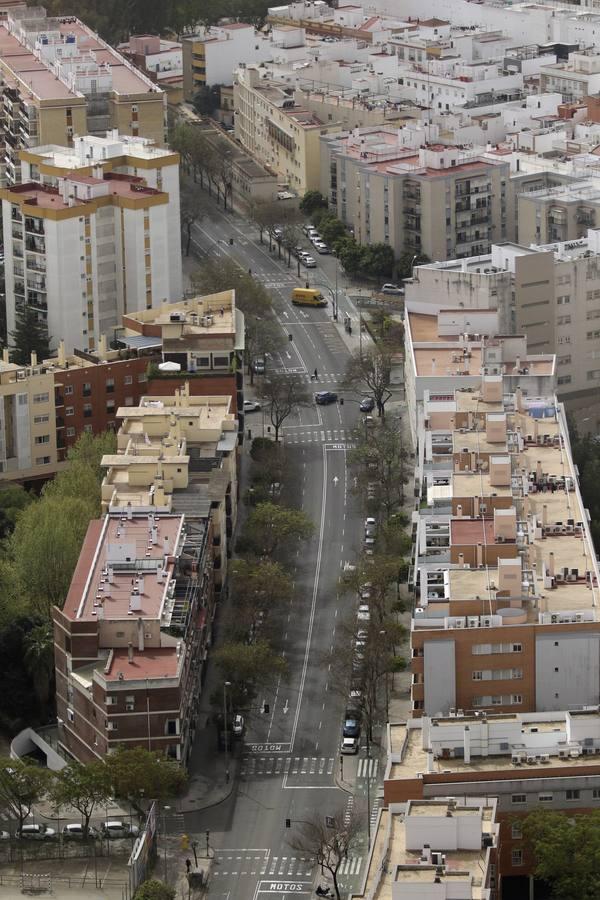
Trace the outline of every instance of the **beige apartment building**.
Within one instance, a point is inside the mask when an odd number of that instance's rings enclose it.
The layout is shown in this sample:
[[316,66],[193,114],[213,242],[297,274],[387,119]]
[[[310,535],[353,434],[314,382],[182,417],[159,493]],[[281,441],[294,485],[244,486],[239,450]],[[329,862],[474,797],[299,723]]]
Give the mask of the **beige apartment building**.
[[339,130],[337,122],[325,123],[309,110],[296,104],[293,89],[288,90],[280,84],[265,77],[266,70],[254,65],[236,70],[234,82],[235,135],[244,148],[277,173],[281,182],[301,196],[308,190],[320,189],[320,136]]
[[600,228],[600,191],[595,180],[584,178],[562,185],[520,193],[516,199],[516,208],[518,219],[518,239],[521,244],[546,244],[554,242],[576,241],[586,236],[589,228]]
[[473,152],[440,144],[423,144],[421,130],[376,127],[321,138],[321,190],[338,217],[351,226],[358,241],[365,244],[382,242],[391,245],[396,255],[407,252],[438,260],[488,253],[493,241],[506,238],[509,183],[509,163],[502,158],[487,160]]
[[46,478],[57,470],[58,458],[54,375],[44,366],[38,364],[34,356],[31,366],[19,366],[8,361],[8,351],[4,350],[0,367],[0,480],[12,480],[29,481]]
[[166,96],[160,88],[77,18],[73,16],[47,17],[43,7],[28,8],[26,15],[21,7],[9,13],[0,26],[0,86],[3,97],[3,125],[5,178],[9,184],[20,180],[19,150],[43,144],[72,145],[75,134],[100,134],[116,128],[121,134],[148,138],[164,146],[166,129]]
[[600,230],[586,229],[586,235],[578,239],[530,246],[508,243],[494,245],[489,255],[418,266],[406,288],[407,303],[416,302],[432,309],[497,310],[500,330],[505,334],[526,334],[529,351],[538,354],[556,354],[556,392],[578,423],[582,433],[596,433],[600,428],[600,416],[597,400],[600,377]]

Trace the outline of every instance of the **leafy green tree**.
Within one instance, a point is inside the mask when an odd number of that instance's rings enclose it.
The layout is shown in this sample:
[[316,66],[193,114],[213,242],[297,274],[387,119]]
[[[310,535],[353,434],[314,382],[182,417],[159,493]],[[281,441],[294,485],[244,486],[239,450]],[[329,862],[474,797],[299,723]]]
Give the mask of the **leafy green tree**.
[[430,260],[428,256],[424,254],[416,254],[412,251],[406,251],[401,253],[397,261],[397,277],[400,279],[404,279],[412,277],[414,266],[423,265],[430,262]]
[[121,746],[106,758],[105,764],[108,770],[110,783],[115,796],[129,801],[140,815],[144,815],[143,802],[151,798],[161,800],[177,795],[186,783],[187,772],[179,765],[157,751],[151,751],[139,746],[130,748]]
[[551,897],[555,900],[598,900],[600,896],[600,811],[594,810],[581,815],[570,816],[560,812],[538,810],[531,813],[523,820],[523,832],[531,847],[535,858],[535,876],[549,885]]
[[104,762],[96,761],[84,765],[75,761],[70,763],[57,774],[50,793],[51,799],[56,807],[69,807],[77,810],[81,815],[85,840],[88,836],[90,821],[96,807],[105,804],[111,797],[111,784],[109,771]]
[[26,636],[23,641],[24,652],[23,657],[26,670],[33,684],[40,708],[42,712],[47,708],[54,676],[54,653],[53,634],[49,622],[35,626]]
[[320,219],[319,230],[321,236],[326,243],[333,247],[338,241],[346,237],[348,233],[346,228],[342,221],[332,214],[327,214]]
[[275,430],[275,441],[278,442],[281,428],[288,417],[298,408],[310,405],[311,401],[305,384],[299,376],[282,374],[272,372],[264,378],[259,390],[259,396],[266,402],[271,423]]
[[376,431],[359,426],[355,430],[355,445],[349,455],[349,460],[356,473],[357,486],[362,492],[366,492],[367,485],[375,483],[376,498],[387,523],[401,508],[405,498],[405,486],[408,482],[408,454],[404,446],[402,425],[400,419],[392,418],[381,422]]
[[[40,624],[40,620],[23,613],[29,606],[20,594],[8,600],[2,592],[0,599],[2,606],[2,620],[3,624],[0,628],[0,656],[3,668],[3,689],[0,695],[0,722],[4,730],[15,733],[26,725],[40,721],[40,711],[31,679],[24,660],[26,637],[33,628]],[[46,721],[44,716],[41,721]]]
[[153,878],[145,882],[139,887],[134,896],[134,900],[175,900],[176,896],[176,890],[157,879]]
[[[213,659],[221,674],[223,681],[230,681],[229,695],[232,709],[243,709],[252,703],[259,690],[265,690],[274,684],[278,677],[286,677],[288,670],[287,661],[272,648],[266,640],[259,640],[251,644],[242,641],[225,643],[214,652]],[[213,698],[214,704],[218,710],[223,700],[220,689]]]
[[[77,441],[69,450],[67,456],[69,467],[76,463],[80,463],[90,468],[99,485],[106,471],[102,465],[102,458],[106,455],[116,453],[117,445],[117,438],[114,432],[106,431],[95,435],[85,432],[79,436]],[[59,474],[57,482],[61,483],[61,478]]]
[[233,562],[231,568],[231,590],[234,601],[234,620],[237,632],[242,637],[249,632],[255,633],[259,623],[268,619],[273,609],[293,595],[293,581],[280,564],[269,559],[262,559],[238,559]]
[[280,551],[284,551],[294,544],[309,539],[315,527],[305,513],[299,510],[282,507],[270,502],[265,502],[257,505],[250,514],[246,522],[245,531],[254,545],[258,553],[265,557],[271,557]]
[[336,241],[333,248],[337,255],[344,270],[350,275],[355,275],[361,271],[363,263],[363,249],[352,237],[348,236],[340,239]]
[[376,277],[390,277],[394,269],[394,253],[392,248],[389,244],[383,243],[368,244],[363,248],[362,261],[362,267],[367,274]]
[[212,116],[215,111],[220,107],[220,100],[221,86],[214,84],[211,85],[202,85],[197,91],[192,101],[195,110],[201,116]]
[[13,361],[20,365],[29,365],[32,352],[36,352],[39,363],[50,356],[50,341],[46,324],[39,319],[36,311],[26,304],[17,308],[15,316],[15,330],[10,334]]
[[26,760],[14,760],[10,758],[0,758],[0,803],[8,810],[16,820],[18,829],[22,828],[25,820],[29,815],[34,804],[42,799],[51,784],[52,774],[46,769]]
[[19,512],[34,501],[34,495],[27,491],[21,485],[6,485],[0,489],[0,540],[9,536],[14,529]]
[[307,190],[299,204],[300,211],[305,215],[310,217],[318,209],[327,209],[327,200],[319,190]]
[[379,417],[385,417],[385,405],[392,396],[390,389],[392,370],[393,353],[389,348],[383,345],[375,345],[354,353],[348,362],[343,383],[345,388],[361,395],[367,390],[374,398]]

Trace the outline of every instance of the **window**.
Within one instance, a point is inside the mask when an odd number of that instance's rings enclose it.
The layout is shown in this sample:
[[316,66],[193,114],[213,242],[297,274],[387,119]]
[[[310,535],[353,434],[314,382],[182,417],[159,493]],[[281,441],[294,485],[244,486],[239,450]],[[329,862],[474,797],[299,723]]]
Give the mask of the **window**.
[[49,393],[42,393],[40,394],[33,394],[33,403],[49,403]]
[[598,370],[592,370],[587,372],[587,380],[592,380],[592,381],[600,379],[600,369]]
[[213,354],[213,367],[223,368],[227,368],[229,365],[229,357],[226,355],[219,355]]
[[551,802],[553,799],[553,794],[550,792],[544,792],[538,794],[538,801],[541,802]]
[[49,420],[49,416],[50,415],[46,414],[45,415],[41,415],[37,416],[34,417],[34,424],[43,424],[48,422]]
[[74,389],[73,390],[73,385],[66,385],[64,389],[64,393],[66,397],[67,396],[73,395]]
[[559,385],[570,384],[572,380],[572,379],[571,375],[567,375],[565,376],[559,376],[557,379],[557,384]]
[[65,408],[65,414],[66,416],[70,416],[74,415],[74,407],[70,406],[66,407]]
[[518,694],[513,694],[515,695],[511,695],[510,703],[513,705],[518,705],[522,704],[523,700],[522,695]]
[[511,836],[513,840],[518,840],[522,839],[522,824],[514,822],[511,826]]
[[145,383],[147,380],[147,375],[144,373],[139,373],[137,379],[139,384],[140,383]]
[[127,385],[131,385],[132,383],[132,376],[129,375],[124,377],[124,384]]
[[83,431],[86,433],[92,434],[93,432],[93,426],[90,424],[86,424],[85,426],[84,424]]
[[76,431],[77,430],[73,427],[70,427],[66,428],[66,437],[70,438],[75,437]]
[[107,695],[106,698],[106,705],[116,705],[118,702],[118,697],[115,695]]
[[166,733],[169,735],[177,735],[178,731],[177,732],[177,727],[178,723],[177,720],[167,720],[166,725]]
[[564,315],[566,316],[561,316],[557,317],[557,325],[564,325],[571,324],[571,316],[569,315]]
[[84,417],[88,418],[92,416],[92,406],[90,403],[86,403],[83,408],[84,416]]
[[569,355],[565,355],[557,357],[557,364],[560,366],[566,365],[570,365],[571,363],[572,358],[570,354]]
[[481,671],[473,671],[472,674],[472,680],[482,680],[483,676],[483,672]]
[[557,297],[557,305],[562,305],[569,304],[571,299],[569,295],[562,295]]
[[523,866],[523,851],[520,849],[513,849],[511,855],[512,866]]
[[571,337],[572,336],[568,335],[566,336],[562,336],[557,338],[557,344],[570,344],[571,342]]
[[40,435],[35,437],[35,444],[40,444],[49,443],[50,441],[50,436],[51,435],[48,434],[44,435]]
[[49,465],[51,461],[51,460],[50,456],[42,456],[44,457],[39,457],[35,459],[36,465]]
[[92,388],[91,383],[84,383],[83,386],[83,395],[84,397],[89,396],[91,396]]
[[114,383],[114,378],[111,378],[106,380],[106,390],[109,394],[110,393],[114,392],[115,382]]
[[125,706],[127,711],[133,711],[135,708],[135,695],[126,695],[125,700]]
[[106,413],[110,413],[114,412],[115,406],[115,401],[111,399],[106,401]]
[[579,789],[567,789],[566,792],[566,801],[575,801],[580,799],[580,793],[581,793]]
[[526,803],[526,794],[515,794],[511,796],[511,803],[515,805],[522,804]]
[[595,801],[600,799],[600,789],[596,788],[594,788],[592,792],[592,797]]

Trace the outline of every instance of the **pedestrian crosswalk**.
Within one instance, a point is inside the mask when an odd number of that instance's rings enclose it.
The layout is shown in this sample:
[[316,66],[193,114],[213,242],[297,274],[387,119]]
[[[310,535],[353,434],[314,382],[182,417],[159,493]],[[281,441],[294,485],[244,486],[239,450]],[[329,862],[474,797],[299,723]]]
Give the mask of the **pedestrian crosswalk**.
[[358,763],[357,778],[364,778],[375,779],[377,776],[379,765],[379,760],[370,758],[361,758]]
[[343,860],[338,871],[338,876],[350,876],[359,874],[364,856],[349,855],[346,859]]
[[323,443],[327,442],[342,443],[346,443],[353,438],[353,433],[351,429],[326,429],[302,427],[294,426],[296,427],[285,429],[285,444],[306,443]]
[[344,816],[344,825],[349,826],[351,822],[353,813],[354,800],[354,796],[351,794],[348,795],[345,813]]
[[370,823],[371,831],[373,834],[377,824],[377,820],[381,803],[381,802],[378,798],[373,804],[371,809],[370,818]]
[[331,776],[334,768],[334,758],[318,757],[285,757],[280,755],[272,756],[260,756],[254,754],[242,757],[240,772],[242,776],[305,775]]
[[310,877],[313,872],[313,862],[310,857],[304,856],[297,857],[293,856],[270,856],[268,852],[265,852],[234,850],[228,852],[216,850],[215,861],[210,877],[241,876],[258,876],[273,877],[277,876]]

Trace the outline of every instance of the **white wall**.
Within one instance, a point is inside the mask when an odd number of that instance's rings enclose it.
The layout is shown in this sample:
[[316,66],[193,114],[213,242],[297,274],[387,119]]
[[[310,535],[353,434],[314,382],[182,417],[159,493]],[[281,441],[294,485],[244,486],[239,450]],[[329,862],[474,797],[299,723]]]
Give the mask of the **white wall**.
[[456,706],[455,640],[450,640],[424,641],[424,710],[426,715],[433,715],[440,713],[447,714],[449,709]]

